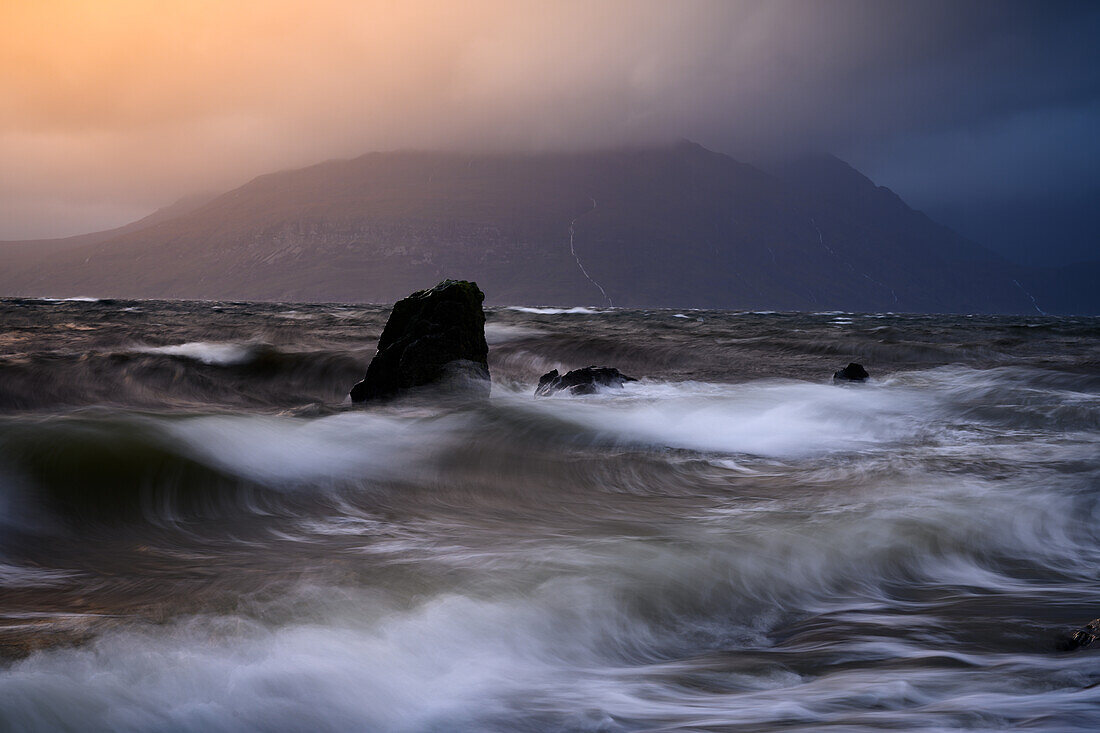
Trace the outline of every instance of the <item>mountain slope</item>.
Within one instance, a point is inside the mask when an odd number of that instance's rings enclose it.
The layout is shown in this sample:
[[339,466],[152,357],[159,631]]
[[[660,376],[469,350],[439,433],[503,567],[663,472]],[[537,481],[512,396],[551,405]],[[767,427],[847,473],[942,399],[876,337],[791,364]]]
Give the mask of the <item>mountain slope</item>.
[[477,279],[491,302],[734,308],[995,312],[1034,312],[1033,303],[1018,283],[1021,273],[1003,260],[924,217],[835,158],[811,159],[768,173],[686,141],[676,146],[573,154],[475,155],[412,152],[376,154],[263,176],[180,215],[132,227],[32,262],[13,260],[0,246],[0,294],[389,302],[446,277]]
[[0,261],[10,268],[33,267],[46,261],[47,257],[54,257],[71,250],[81,249],[110,240],[130,232],[142,230],[155,224],[188,214],[214,198],[215,194],[197,194],[185,197],[138,220],[114,229],[60,238],[25,240],[0,241]]

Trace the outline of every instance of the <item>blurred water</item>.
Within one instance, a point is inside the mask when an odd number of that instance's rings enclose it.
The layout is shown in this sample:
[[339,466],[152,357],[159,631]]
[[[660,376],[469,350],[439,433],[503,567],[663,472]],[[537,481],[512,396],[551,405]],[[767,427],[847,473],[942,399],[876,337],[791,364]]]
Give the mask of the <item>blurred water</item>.
[[[368,361],[388,311],[373,306],[8,300],[0,311],[0,730],[275,730],[514,731],[1002,729],[1094,730],[1100,725],[1099,650],[1058,651],[1061,636],[1100,614],[1100,319],[633,311],[614,309],[496,309],[487,313],[494,392],[489,404],[421,403],[358,410],[342,403]],[[532,398],[539,374],[589,364],[613,365],[641,381],[593,396]],[[853,359],[872,371],[867,385],[833,385],[830,373]]]

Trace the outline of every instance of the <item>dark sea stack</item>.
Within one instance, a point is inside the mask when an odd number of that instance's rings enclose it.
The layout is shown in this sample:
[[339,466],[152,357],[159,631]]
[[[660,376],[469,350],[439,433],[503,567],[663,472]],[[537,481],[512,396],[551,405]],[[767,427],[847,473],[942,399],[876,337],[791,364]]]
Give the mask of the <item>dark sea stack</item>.
[[846,367],[835,372],[833,376],[834,381],[862,382],[868,379],[869,375],[863,366],[857,363],[849,363]]
[[535,397],[548,396],[560,391],[567,391],[574,395],[593,394],[603,387],[622,388],[625,382],[638,381],[631,377],[624,375],[615,368],[589,366],[584,368],[571,371],[564,375],[559,375],[556,369],[549,372],[541,377],[535,392]]
[[1093,645],[1100,636],[1100,617],[1088,623],[1083,627],[1072,632],[1060,641],[1059,648],[1063,651],[1072,651]]
[[475,282],[446,280],[428,290],[418,291],[396,303],[379,340],[378,349],[368,368],[364,379],[351,389],[350,395],[353,403],[388,399],[415,388],[435,386],[470,397],[488,398],[491,386],[487,357],[488,349],[484,333],[485,316],[482,307],[484,295]]

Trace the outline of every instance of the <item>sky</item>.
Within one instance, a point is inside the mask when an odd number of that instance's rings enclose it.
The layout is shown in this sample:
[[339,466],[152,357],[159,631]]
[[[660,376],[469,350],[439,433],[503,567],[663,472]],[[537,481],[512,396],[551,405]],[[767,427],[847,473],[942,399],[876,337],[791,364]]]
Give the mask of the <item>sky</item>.
[[1100,257],[1100,49],[1100,2],[984,0],[719,0],[464,0],[460,2],[329,0],[0,0],[0,239],[62,236],[108,228],[134,220],[187,194],[227,190],[263,173],[384,149],[515,150],[583,149],[689,139],[752,162],[810,152],[832,152],[942,222],[1012,258],[1044,264]]

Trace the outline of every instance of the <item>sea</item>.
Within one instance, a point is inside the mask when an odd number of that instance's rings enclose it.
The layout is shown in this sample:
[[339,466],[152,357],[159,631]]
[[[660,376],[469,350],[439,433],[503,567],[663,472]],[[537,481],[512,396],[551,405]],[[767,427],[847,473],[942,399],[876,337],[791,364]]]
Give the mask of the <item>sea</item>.
[[[752,312],[564,307],[491,307],[485,315],[493,393],[488,401],[413,399],[371,407],[351,406],[346,393],[365,371],[390,310],[384,305],[0,299],[0,731],[659,731],[1100,730],[1100,644],[1066,652],[1065,636],[1100,615],[1100,319],[1086,317]],[[639,381],[592,395],[533,397],[540,374],[587,366],[613,366]],[[866,383],[833,383],[833,371],[860,362],[872,375]]]

